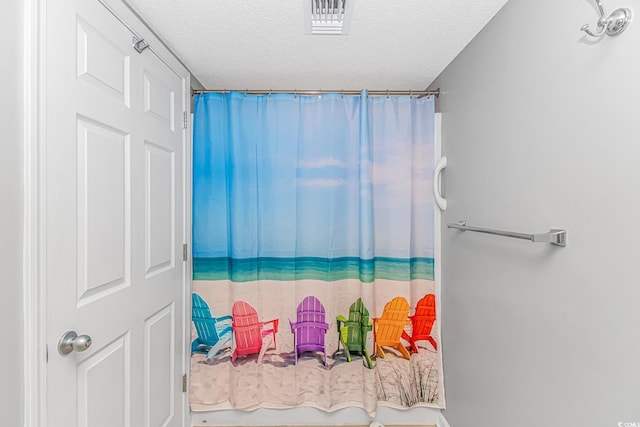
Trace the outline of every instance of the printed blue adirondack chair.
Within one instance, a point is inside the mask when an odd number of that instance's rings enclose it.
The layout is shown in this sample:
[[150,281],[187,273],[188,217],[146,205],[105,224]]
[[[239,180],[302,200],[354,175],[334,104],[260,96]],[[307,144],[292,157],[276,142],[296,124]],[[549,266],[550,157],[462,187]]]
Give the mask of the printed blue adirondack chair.
[[192,297],[192,317],[198,337],[192,342],[192,353],[202,348],[208,352],[206,358],[209,359],[215,356],[226,344],[231,342],[232,334],[231,321],[233,316],[224,316],[216,318],[212,317],[210,310],[206,302],[197,294],[193,292]]

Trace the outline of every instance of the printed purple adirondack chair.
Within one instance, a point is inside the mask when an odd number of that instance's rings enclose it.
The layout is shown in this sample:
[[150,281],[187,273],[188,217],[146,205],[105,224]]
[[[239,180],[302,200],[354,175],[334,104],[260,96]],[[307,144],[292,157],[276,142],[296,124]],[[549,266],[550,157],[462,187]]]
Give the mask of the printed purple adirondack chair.
[[323,365],[327,366],[325,345],[324,340],[328,325],[325,321],[325,308],[315,296],[307,296],[299,305],[297,309],[297,322],[290,322],[291,330],[294,335],[294,341],[295,363],[297,364],[299,354],[303,352],[313,351],[314,352],[318,351],[323,352]]

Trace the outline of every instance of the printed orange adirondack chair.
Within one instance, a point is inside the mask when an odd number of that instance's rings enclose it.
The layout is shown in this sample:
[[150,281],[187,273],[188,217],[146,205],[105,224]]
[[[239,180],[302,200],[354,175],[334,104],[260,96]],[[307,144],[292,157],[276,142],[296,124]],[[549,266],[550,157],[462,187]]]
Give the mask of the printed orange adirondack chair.
[[[278,318],[260,323],[256,310],[251,305],[244,301],[236,301],[233,306],[232,311],[232,327],[234,334],[234,350],[232,356],[232,363],[235,362],[239,355],[259,354],[257,363],[261,364],[265,352],[273,343],[273,348],[276,349],[276,334],[278,330]],[[264,325],[272,323],[272,328],[264,330]]]
[[427,294],[418,302],[414,315],[410,317],[412,324],[412,335],[410,338],[405,332],[403,336],[411,345],[411,350],[417,353],[418,351],[416,343],[418,341],[425,340],[430,342],[435,350],[437,350],[437,344],[435,340],[431,335],[432,328],[436,320],[436,302],[434,294]]
[[383,346],[388,346],[397,348],[401,353],[405,359],[410,359],[410,355],[408,351],[400,341],[404,331],[404,328],[410,324],[409,317],[410,306],[405,298],[398,296],[387,303],[380,318],[374,318],[373,325],[374,335],[375,351],[376,355],[385,358]]

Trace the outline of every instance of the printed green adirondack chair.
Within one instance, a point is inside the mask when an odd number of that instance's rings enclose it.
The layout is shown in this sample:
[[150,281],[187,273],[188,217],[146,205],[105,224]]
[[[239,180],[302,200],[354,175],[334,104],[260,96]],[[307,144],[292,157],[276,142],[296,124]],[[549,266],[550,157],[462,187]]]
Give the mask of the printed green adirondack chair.
[[369,319],[369,313],[359,297],[351,306],[349,312],[349,320],[341,315],[337,315],[337,326],[339,338],[338,348],[342,344],[347,361],[351,363],[351,353],[355,352],[362,355],[365,359],[370,370],[374,367],[366,348],[366,344],[367,332],[372,330],[372,325]]

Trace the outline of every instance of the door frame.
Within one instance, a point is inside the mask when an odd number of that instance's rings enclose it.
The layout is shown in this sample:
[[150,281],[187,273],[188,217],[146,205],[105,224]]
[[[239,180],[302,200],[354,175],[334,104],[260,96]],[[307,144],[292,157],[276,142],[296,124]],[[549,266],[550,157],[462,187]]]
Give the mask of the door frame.
[[[47,294],[46,273],[46,207],[45,203],[46,187],[46,112],[46,12],[47,0],[23,0],[23,171],[23,245],[22,250],[23,270],[23,377],[23,427],[46,427],[47,414],[46,385],[48,351],[46,343]],[[184,243],[188,245],[187,255],[191,253],[191,239],[192,137],[190,73],[186,67],[155,34],[138,15],[119,0],[93,0],[101,3],[126,22],[129,29],[141,36],[153,46],[153,51],[167,66],[184,79],[184,110],[186,114],[186,127],[183,131],[184,138],[183,153],[183,187]],[[189,379],[190,346],[192,267],[191,257],[187,256],[184,268],[183,288],[184,292],[182,325],[185,339],[182,344],[183,360],[183,373],[187,375],[187,392]],[[190,426],[188,392],[183,394],[184,415],[183,426]]]

